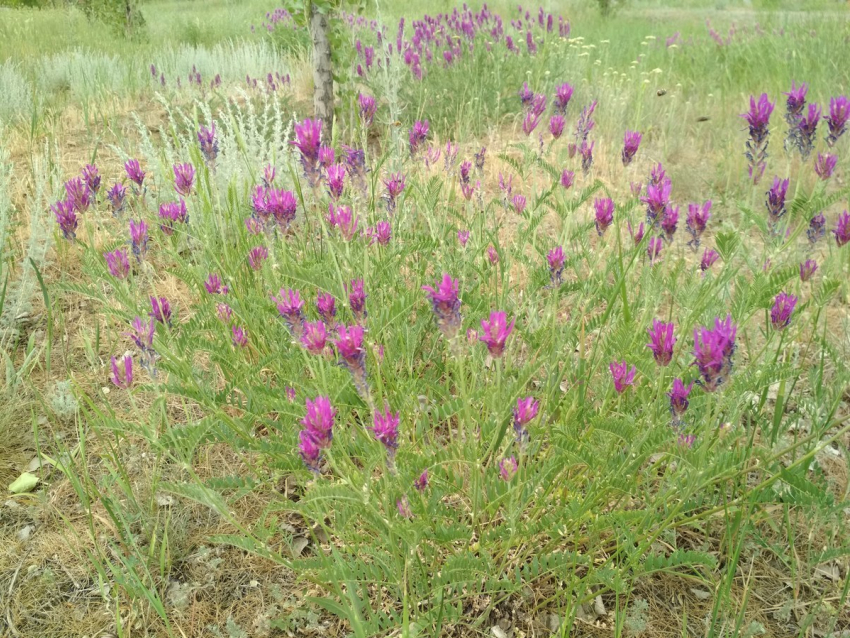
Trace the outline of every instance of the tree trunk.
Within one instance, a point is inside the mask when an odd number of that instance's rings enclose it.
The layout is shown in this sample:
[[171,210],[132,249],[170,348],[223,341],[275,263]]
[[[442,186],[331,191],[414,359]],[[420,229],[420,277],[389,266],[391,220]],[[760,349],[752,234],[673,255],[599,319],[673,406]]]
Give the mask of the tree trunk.
[[331,141],[333,124],[334,104],[333,79],[328,16],[318,10],[315,2],[311,4],[310,31],[312,42],[312,60],[314,83],[314,116],[323,120],[323,138],[327,141]]

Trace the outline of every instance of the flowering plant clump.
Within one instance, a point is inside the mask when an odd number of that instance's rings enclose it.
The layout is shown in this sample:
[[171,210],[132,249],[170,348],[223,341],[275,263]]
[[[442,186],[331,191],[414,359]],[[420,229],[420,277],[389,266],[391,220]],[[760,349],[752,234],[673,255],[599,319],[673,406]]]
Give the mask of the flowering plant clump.
[[[804,61],[817,41],[843,51],[838,27],[811,36],[792,21],[785,36],[755,25],[691,35],[652,34],[632,53],[629,38],[595,38],[592,22],[574,38],[568,21],[543,8],[513,7],[503,15],[484,4],[388,23],[333,10],[332,120],[290,114],[310,109],[278,75],[230,94],[227,73],[208,89],[193,69],[191,105],[163,92],[167,123],[109,143],[116,154],[59,174],[73,153],[34,159],[19,188],[7,188],[5,137],[0,136],[0,212],[32,207],[30,225],[14,218],[0,286],[0,337],[15,411],[30,411],[39,379],[69,378],[80,401],[72,435],[38,438],[63,470],[38,474],[44,496],[78,494],[81,511],[61,517],[83,541],[101,583],[159,636],[192,626],[175,590],[196,579],[197,555],[224,556],[235,582],[247,583],[231,616],[212,586],[195,603],[220,611],[232,635],[268,635],[272,622],[293,634],[348,632],[353,636],[495,634],[507,615],[515,636],[571,631],[561,620],[582,606],[627,619],[662,571],[669,582],[748,583],[754,595],[732,600],[736,587],[715,587],[705,626],[728,627],[728,611],[764,622],[770,635],[788,631],[784,618],[756,606],[777,593],[747,570],[807,584],[794,594],[826,627],[841,626],[842,581],[815,577],[849,546],[835,461],[847,436],[846,306],[850,243],[844,168],[849,102],[833,95],[842,85],[841,68],[796,65],[813,74],[781,96],[748,84],[789,62],[769,56],[794,49]],[[276,32],[273,54],[287,68],[310,42],[302,18],[281,9],[267,16],[260,30]],[[785,153],[767,152],[775,100],[784,114]],[[48,400],[33,408],[37,428],[63,427]],[[307,597],[277,592],[277,582],[307,584]],[[258,555],[264,578],[249,575],[241,560]],[[629,24],[631,30],[669,27],[650,19]],[[297,56],[280,39],[297,30]],[[38,576],[22,570],[16,593]],[[29,624],[21,635],[56,634]],[[693,78],[720,91],[693,91]]]

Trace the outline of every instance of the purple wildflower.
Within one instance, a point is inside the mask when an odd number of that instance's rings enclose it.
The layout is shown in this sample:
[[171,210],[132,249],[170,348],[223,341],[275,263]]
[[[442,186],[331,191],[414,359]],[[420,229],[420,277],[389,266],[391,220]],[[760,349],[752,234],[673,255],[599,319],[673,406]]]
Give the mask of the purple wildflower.
[[92,165],[87,165],[83,168],[82,175],[83,179],[85,182],[87,187],[95,196],[99,191],[101,184],[101,177],[96,166]]
[[749,161],[749,174],[755,185],[759,181],[766,167],[766,161],[769,131],[768,127],[770,116],[774,108],[774,103],[770,102],[767,94],[763,92],[757,103],[755,97],[750,96],[750,110],[740,116],[746,119],[749,129],[749,138],[747,142],[745,155]]
[[322,126],[322,120],[305,119],[302,123],[295,125],[296,140],[289,142],[299,150],[302,167],[311,187],[315,187],[318,183],[321,176],[318,170],[317,164],[319,160],[319,148],[321,144]]
[[798,88],[793,80],[790,92],[783,93],[787,96],[786,105],[786,111],[785,120],[789,127],[788,133],[785,144],[786,150],[792,146],[799,148],[801,131],[799,126],[803,117],[803,110],[805,106],[808,87],[804,82]]
[[386,203],[388,212],[393,212],[396,208],[397,199],[405,189],[405,176],[399,172],[390,175],[390,178],[383,182],[386,188]]
[[286,230],[295,218],[297,207],[297,202],[293,192],[281,189],[269,188],[267,192],[264,204],[266,213],[271,214],[282,229]]
[[174,186],[177,193],[182,196],[186,197],[190,194],[194,183],[195,170],[192,164],[188,163],[176,164],[172,167],[175,178]]
[[206,289],[209,294],[215,294],[224,295],[228,294],[229,290],[228,286],[224,284],[218,274],[212,272],[208,277],[204,284]]
[[69,201],[64,201],[60,200],[50,207],[53,212],[60,229],[65,239],[72,241],[76,238],[76,231],[78,224],[77,217],[73,203]]
[[312,354],[321,354],[325,348],[327,337],[327,333],[325,325],[321,320],[316,322],[305,322],[303,332],[300,340],[305,349]]
[[510,482],[516,474],[518,470],[518,464],[515,456],[512,456],[501,459],[499,463],[499,475],[502,480],[506,482]]
[[537,415],[539,410],[539,404],[534,398],[529,396],[523,399],[518,399],[517,404],[513,412],[513,424],[517,442],[521,447],[528,443],[529,437],[527,426]]
[[464,249],[470,237],[470,230],[458,230],[457,235],[458,241],[461,245]]
[[566,121],[563,115],[556,113],[550,119],[549,125],[549,129],[551,134],[554,139],[559,139],[563,133],[566,123]]
[[479,336],[479,340],[485,343],[491,356],[495,358],[499,358],[503,355],[507,339],[513,330],[516,321],[512,319],[508,325],[506,313],[502,311],[495,311],[490,313],[489,320],[481,320],[481,326],[482,334]]
[[562,283],[562,277],[565,261],[565,257],[563,249],[561,246],[557,246],[547,253],[547,260],[549,265],[551,285],[556,287]]
[[119,361],[115,356],[111,357],[111,380],[114,385],[121,389],[127,389],[131,387],[133,382],[133,363],[132,356],[128,355],[124,355]]
[[613,201],[609,198],[597,198],[594,200],[595,218],[595,223],[597,234],[601,237],[613,221],[614,205]]
[[385,246],[389,244],[392,234],[391,224],[386,221],[379,221],[371,232],[372,242],[376,242],[380,245]]
[[782,330],[789,326],[794,309],[798,300],[796,296],[781,292],[776,297],[770,313],[771,321],[774,329],[778,330]]
[[663,246],[663,239],[660,237],[652,236],[649,240],[647,248],[647,253],[650,262],[650,266],[654,266],[661,261],[661,254]]
[[126,249],[117,249],[112,252],[104,253],[108,269],[111,275],[117,279],[124,279],[129,275],[130,267],[128,256]]
[[582,170],[585,175],[589,172],[593,162],[593,150],[595,145],[595,141],[588,144],[586,142],[582,142],[579,152],[582,158]]
[[798,147],[802,157],[805,161],[812,152],[815,142],[817,126],[821,115],[821,110],[819,106],[815,104],[809,104],[808,113],[798,122]]
[[533,131],[535,130],[539,123],[541,117],[540,114],[537,114],[532,111],[528,111],[525,115],[522,126],[522,129],[526,136],[530,136]]
[[561,186],[565,189],[569,189],[573,185],[575,176],[574,172],[567,169],[563,169],[561,176],[560,181]]
[[837,164],[838,155],[822,154],[819,153],[815,162],[814,167],[815,172],[820,178],[822,180],[826,181],[831,177]]
[[127,161],[124,165],[126,174],[129,180],[135,183],[138,187],[142,187],[146,174],[142,171],[138,160],[134,159]]
[[159,210],[159,219],[163,222],[160,226],[161,230],[167,235],[172,235],[174,231],[174,222],[188,222],[188,216],[185,202],[182,198],[177,202],[167,202],[160,205]]
[[813,276],[816,271],[818,267],[816,261],[812,260],[808,260],[800,264],[800,278],[802,282],[806,282]]
[[398,499],[396,503],[398,512],[401,517],[407,519],[413,519],[413,514],[410,505],[408,497],[405,495]]
[[677,340],[674,334],[674,323],[665,323],[655,319],[651,328],[647,331],[651,340],[647,345],[653,352],[654,359],[658,365],[663,366],[669,365],[672,359],[674,346]]
[[482,147],[478,153],[474,153],[474,163],[477,171],[480,173],[483,171],[485,163],[486,157],[486,147]]
[[270,298],[275,302],[278,312],[285,322],[292,335],[298,340],[301,336],[303,331],[304,323],[303,311],[304,303],[298,290],[280,288],[278,298],[273,295]]
[[420,121],[417,120],[414,124],[409,133],[409,146],[411,155],[415,156],[423,143],[426,141],[429,133],[429,124],[428,120]]
[[672,186],[672,181],[664,177],[658,185],[651,181],[647,186],[646,191],[646,195],[639,200],[647,206],[647,210],[646,217],[647,223],[654,227],[658,224],[659,216],[663,213],[670,201]]
[[416,490],[420,492],[424,492],[428,488],[429,484],[429,476],[428,471],[426,468],[414,482],[414,486]]
[[554,103],[555,109],[562,115],[565,113],[574,91],[573,87],[567,83],[559,85],[556,89]]
[[846,125],[850,117],[850,99],[844,96],[830,98],[830,103],[829,116],[826,118],[829,130],[827,141],[828,146],[833,147],[839,138],[843,135],[846,130]]
[[350,242],[356,235],[359,219],[359,217],[353,214],[350,207],[341,205],[334,208],[332,202],[329,206],[329,213],[326,219],[331,227],[337,227],[345,240]]
[[636,246],[641,242],[644,236],[645,232],[644,222],[640,223],[638,228],[636,232],[634,230],[629,220],[627,223],[628,229],[633,241]]
[[660,225],[665,234],[664,237],[668,243],[672,243],[676,232],[679,214],[679,206],[668,205],[665,209],[662,217]]
[[107,199],[109,200],[112,207],[113,216],[118,216],[123,210],[125,206],[126,188],[120,183],[115,183],[112,188],[107,191]]
[[389,459],[392,459],[398,446],[398,430],[400,421],[398,412],[393,414],[389,408],[385,406],[384,413],[376,409],[373,419],[373,431],[375,438],[386,448]]
[[247,331],[243,327],[233,325],[231,331],[231,336],[234,347],[243,348],[247,346],[248,342]]
[[329,195],[332,199],[337,200],[341,197],[344,189],[344,178],[347,170],[343,164],[334,164],[326,168],[326,183]]
[[75,177],[65,183],[64,186],[67,196],[66,201],[72,204],[77,213],[81,213],[86,212],[92,203],[93,195],[87,184],[79,177]]
[[374,97],[361,93],[358,95],[359,111],[360,118],[364,126],[368,127],[372,125],[374,117],[377,111],[377,105]]
[[624,146],[621,153],[622,164],[627,167],[632,161],[639,148],[642,138],[642,134],[638,132],[627,130],[624,137]]
[[726,380],[732,369],[732,360],[735,350],[735,341],[737,326],[732,323],[731,315],[727,315],[725,322],[716,317],[714,330],[704,327],[694,329],[694,363],[697,367],[702,378],[700,383],[707,392],[714,392]]
[[674,427],[680,427],[683,421],[683,417],[689,406],[689,402],[688,397],[693,387],[693,381],[687,387],[679,378],[674,379],[671,393],[666,394],[670,400],[670,407],[673,419],[673,423]]
[[147,251],[148,235],[148,230],[146,222],[142,220],[138,222],[130,219],[129,226],[129,232],[131,240],[131,248],[134,255],[139,263],[143,258]]
[[326,449],[330,447],[333,436],[333,428],[336,411],[333,407],[328,397],[322,396],[318,396],[312,401],[306,398],[305,405],[305,415],[301,422],[304,427],[302,431],[308,433],[315,443],[321,449]]
[[515,194],[512,199],[512,204],[514,209],[517,214],[522,215],[526,207],[527,203],[526,197],[520,194]]
[[168,299],[164,297],[149,296],[152,310],[149,314],[149,317],[165,325],[171,325],[172,321],[172,311]]
[[622,394],[628,386],[634,385],[634,377],[637,369],[633,365],[630,371],[625,360],[621,362],[613,362],[608,365],[612,376],[615,388],[618,394]]
[[352,376],[355,387],[362,398],[368,396],[368,391],[365,352],[363,345],[364,328],[357,324],[347,327],[343,325],[338,326],[338,339],[334,341],[342,365],[348,369]]
[[711,216],[712,200],[707,200],[701,207],[695,203],[688,204],[688,213],[686,221],[686,228],[692,239],[687,244],[692,247],[695,252],[699,246],[702,235],[706,229],[707,223]]
[[845,210],[838,218],[835,229],[833,231],[837,246],[841,247],[850,242],[850,214]]
[[356,279],[350,281],[349,292],[349,305],[355,320],[358,324],[362,324],[367,317],[367,312],[365,306],[367,296],[364,289],[364,283],[362,279]]
[[780,220],[786,214],[785,201],[789,183],[789,179],[781,180],[775,176],[771,189],[766,194],[767,197],[766,204],[768,212],[768,219],[771,229],[775,230]]
[[448,339],[452,339],[458,332],[461,322],[460,308],[461,302],[458,296],[459,288],[459,281],[451,277],[448,273],[444,273],[441,281],[437,283],[436,287],[422,286],[422,290],[427,292],[430,300],[438,328]]
[[312,436],[308,431],[304,430],[299,432],[299,440],[298,451],[306,467],[311,471],[318,474],[320,470],[321,449]]
[[201,151],[207,163],[210,167],[214,167],[215,161],[219,151],[218,142],[216,136],[216,131],[215,124],[213,121],[209,127],[201,126],[197,134],[197,137]]
[[335,306],[335,299],[330,293],[318,293],[316,305],[318,313],[325,323],[331,326],[335,324],[336,307]]
[[256,271],[260,269],[265,261],[268,257],[268,249],[264,246],[256,246],[251,249],[248,254],[248,262],[251,269]]
[[822,212],[811,218],[809,226],[807,230],[807,235],[809,242],[813,245],[819,241],[826,233],[826,219]]
[[711,249],[705,249],[702,258],[700,266],[701,271],[706,272],[719,258],[719,254],[715,250]]
[[222,302],[216,305],[216,314],[218,319],[224,323],[228,323],[231,321],[233,312],[231,307],[227,304]]
[[495,266],[499,261],[499,254],[497,250],[492,245],[487,248],[487,256],[490,263]]

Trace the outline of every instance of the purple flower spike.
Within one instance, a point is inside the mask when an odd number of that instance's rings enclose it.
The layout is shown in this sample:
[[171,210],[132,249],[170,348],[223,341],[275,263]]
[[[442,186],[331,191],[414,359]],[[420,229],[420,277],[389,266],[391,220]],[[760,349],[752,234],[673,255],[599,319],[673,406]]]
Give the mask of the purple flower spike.
[[672,417],[674,427],[681,427],[684,415],[689,406],[689,402],[688,397],[693,387],[693,381],[686,387],[679,378],[674,380],[671,392],[667,394],[670,400],[670,406]]
[[654,227],[658,224],[659,218],[669,204],[672,187],[671,181],[665,177],[659,184],[649,183],[646,189],[646,195],[639,200],[647,206],[647,211],[646,215],[647,223]]
[[826,181],[831,177],[837,164],[838,159],[838,155],[822,154],[819,153],[815,162],[814,168],[815,172],[820,178],[822,180]]
[[514,209],[517,214],[522,215],[526,207],[527,203],[526,197],[520,194],[515,194],[512,199],[512,204]]
[[665,238],[667,242],[672,244],[677,227],[679,212],[679,206],[668,205],[665,209],[661,221],[661,227],[665,234]]
[[441,281],[437,283],[436,287],[422,286],[422,290],[427,292],[430,300],[438,328],[448,339],[453,339],[459,330],[462,318],[460,312],[461,301],[458,296],[459,290],[459,281],[451,277],[448,273],[444,273]]
[[410,153],[414,157],[427,139],[429,132],[429,123],[426,119],[425,121],[416,121],[411,129],[409,133],[409,141]]
[[359,111],[360,119],[364,126],[368,127],[372,125],[374,117],[377,111],[377,105],[374,97],[362,93],[358,95]]
[[139,187],[142,187],[146,174],[142,171],[138,160],[134,159],[127,161],[124,165],[125,171],[128,179],[133,182]]
[[850,117],[850,99],[844,96],[830,98],[830,103],[829,116],[826,118],[829,130],[827,141],[828,146],[833,147],[839,138],[843,135],[846,130],[846,125]]
[[367,317],[367,312],[365,306],[367,296],[364,289],[364,283],[362,279],[356,279],[350,281],[349,292],[349,305],[356,322],[361,325]]
[[458,240],[462,247],[466,248],[465,247],[470,237],[470,231],[466,230],[458,230],[457,236]]
[[817,243],[826,233],[826,219],[822,212],[812,217],[807,232],[808,241],[813,245]]
[[524,108],[528,108],[531,104],[534,97],[534,93],[528,86],[527,82],[524,82],[522,87],[518,93],[521,103]]
[[793,147],[800,148],[800,139],[801,135],[800,124],[803,118],[803,112],[806,102],[806,95],[809,87],[803,82],[798,88],[793,80],[790,92],[783,93],[787,96],[786,105],[786,111],[785,120],[789,127],[785,143],[786,150]]
[[768,127],[770,116],[774,108],[774,103],[770,102],[767,94],[763,93],[757,102],[755,97],[750,96],[750,110],[740,116],[747,120],[749,131],[749,138],[747,142],[745,155],[749,161],[749,174],[755,185],[759,181],[766,167],[767,150],[769,131]]
[[400,173],[391,174],[389,179],[383,182],[386,188],[387,193],[386,195],[388,212],[393,212],[396,208],[396,203],[398,198],[405,189],[405,176],[399,172]]
[[305,349],[312,354],[319,355],[324,351],[326,345],[327,335],[325,324],[321,321],[315,322],[308,322],[304,324],[303,333],[301,337],[301,342]]
[[597,234],[602,236],[613,221],[614,205],[613,201],[608,198],[597,198],[594,200],[595,218],[595,223]]
[[649,239],[647,247],[647,253],[650,262],[650,266],[654,266],[661,261],[661,254],[663,246],[663,238],[654,236]]
[[330,293],[319,293],[317,297],[316,307],[319,314],[323,321],[331,327],[335,324],[336,307],[335,306],[335,299]]
[[624,146],[621,153],[622,164],[627,167],[632,161],[639,148],[642,138],[642,134],[638,132],[626,130],[624,138]]
[[704,327],[694,329],[694,365],[697,365],[701,377],[700,384],[707,392],[715,392],[732,371],[732,360],[735,350],[735,341],[737,326],[732,323],[731,315],[727,315],[725,322],[716,317],[714,330]]
[[131,248],[134,255],[139,262],[143,259],[147,251],[148,235],[148,230],[147,225],[142,219],[138,222],[130,220],[129,225],[129,230],[131,241]]
[[155,320],[146,321],[140,317],[135,317],[131,324],[132,332],[126,333],[138,348],[144,352],[151,351],[155,332]]
[[132,356],[128,355],[124,355],[119,361],[115,356],[111,357],[111,380],[114,385],[121,389],[127,389],[131,387],[133,382],[133,363]]
[[290,403],[294,403],[296,396],[296,392],[295,388],[291,387],[284,387],[284,393],[287,399]]
[[356,235],[359,221],[359,217],[353,214],[351,208],[347,206],[340,205],[335,208],[332,203],[329,206],[329,211],[326,220],[330,226],[338,228],[342,236],[345,241],[350,241],[354,239]]
[[199,143],[200,148],[205,160],[210,167],[214,167],[215,161],[217,157],[219,150],[216,132],[215,124],[213,121],[209,127],[201,126],[197,134],[197,138]]
[[719,254],[715,250],[711,249],[705,249],[701,262],[700,267],[701,271],[706,272],[719,258]]
[[128,256],[126,249],[118,249],[112,252],[104,253],[108,270],[112,276],[118,279],[125,279],[129,275],[130,267]]
[[526,426],[537,416],[539,409],[539,403],[532,397],[525,397],[527,398],[517,400],[517,404],[513,412],[513,424],[517,443],[522,447],[526,445],[529,439],[529,434]]
[[478,153],[474,153],[474,163],[477,171],[480,173],[483,171],[485,163],[486,157],[486,147],[482,147]]
[[644,236],[645,232],[644,222],[640,223],[638,228],[636,232],[634,230],[629,220],[627,224],[629,232],[632,238],[635,245],[636,246],[641,242]]
[[272,295],[271,298],[275,303],[279,313],[284,320],[292,335],[297,339],[301,337],[304,325],[303,310],[304,303],[298,290],[280,288],[278,298]]
[[333,428],[336,411],[332,406],[328,397],[322,396],[318,396],[312,401],[306,398],[305,405],[305,415],[301,422],[304,427],[303,431],[308,433],[316,444],[321,449],[326,449],[330,447],[333,436]]
[[247,332],[243,327],[233,325],[231,330],[232,334],[232,342],[234,347],[243,348],[247,346],[248,342]]
[[414,482],[414,486],[416,490],[420,492],[424,492],[428,488],[429,484],[429,476],[428,471],[426,468]]
[[50,207],[53,212],[60,229],[65,239],[72,241],[76,238],[76,231],[78,224],[75,208],[72,202],[60,200]]
[[393,414],[389,408],[385,406],[384,412],[376,410],[373,419],[373,431],[376,439],[385,446],[389,458],[392,459],[398,446],[398,430],[400,421],[398,412]]
[[149,296],[152,309],[148,316],[162,324],[170,326],[172,322],[172,311],[168,299],[164,297]]
[[359,325],[345,326],[341,324],[338,328],[338,339],[334,341],[342,365],[348,369],[352,376],[355,387],[361,397],[365,399],[368,395],[367,375],[365,357],[365,351],[363,344],[364,328]]
[[267,188],[272,188],[275,179],[276,173],[276,167],[270,164],[269,164],[264,167],[263,178],[262,176],[263,185]]
[[850,214],[845,210],[838,218],[835,229],[833,231],[837,246],[841,247],[850,242]]
[[326,168],[326,182],[329,195],[332,199],[337,200],[341,197],[344,189],[344,180],[346,172],[346,167],[342,164],[334,164]]
[[563,249],[561,246],[557,246],[547,253],[547,260],[549,265],[551,285],[554,287],[560,285],[562,282],[562,277],[565,261],[565,257]]
[[263,264],[268,257],[268,249],[264,246],[256,246],[251,249],[248,254],[248,262],[251,269],[255,271],[261,269]]
[[97,167],[93,165],[87,165],[83,168],[82,177],[87,187],[95,196],[99,191],[101,184],[101,178]]
[[551,117],[549,124],[549,129],[551,134],[554,139],[559,139],[563,133],[566,123],[564,116],[557,113]]
[[289,142],[300,151],[300,159],[304,173],[311,187],[317,186],[321,176],[318,170],[319,148],[321,144],[322,126],[322,120],[307,119],[294,127],[296,140]]
[[499,462],[499,475],[502,480],[506,482],[510,482],[516,474],[518,470],[518,464],[514,455],[510,457],[504,458]]
[[121,183],[115,183],[107,192],[107,199],[109,200],[112,207],[113,216],[119,216],[124,211],[126,195],[126,189]]
[[808,260],[805,262],[800,264],[800,278],[802,282],[807,282],[814,274],[817,270],[818,266],[814,260]]
[[491,356],[495,358],[499,358],[503,356],[506,342],[514,328],[515,320],[512,319],[508,325],[506,313],[502,311],[495,311],[490,313],[489,320],[481,320],[481,326],[482,334],[478,337],[487,347]]
[[180,195],[185,197],[190,194],[194,183],[195,170],[191,163],[184,163],[173,165],[173,171],[175,179],[174,185],[176,192]]
[[805,160],[809,157],[814,147],[817,127],[821,114],[821,110],[819,106],[815,104],[809,104],[808,111],[806,115],[800,120],[797,126],[798,130],[797,141],[802,158]]
[[336,158],[334,148],[323,145],[319,147],[318,156],[318,165],[322,168],[327,168],[333,164],[334,164]]
[[677,340],[674,334],[674,323],[665,323],[655,319],[651,328],[647,331],[651,340],[646,346],[652,350],[655,361],[657,364],[664,367],[669,365],[672,359],[674,347]]
[[711,216],[712,201],[708,200],[700,207],[698,204],[692,203],[688,205],[688,213],[686,223],[686,228],[692,239],[687,244],[692,247],[695,252],[700,244],[702,235],[706,229],[707,223]]
[[71,202],[75,210],[79,213],[85,212],[91,205],[93,198],[93,194],[86,183],[81,177],[76,177],[63,184],[67,195],[66,201]]
[[637,369],[633,365],[630,371],[625,360],[621,362],[613,362],[608,366],[612,376],[615,388],[618,394],[622,394],[628,386],[634,385],[634,377]]
[[659,186],[664,183],[667,178],[666,173],[661,163],[659,163],[651,169],[650,176],[650,184],[654,186]]
[[768,220],[771,228],[774,232],[780,220],[786,213],[785,202],[789,183],[789,179],[781,180],[775,176],[771,189],[766,194],[767,198],[766,205],[768,212]]
[[392,232],[391,224],[386,221],[379,221],[371,233],[372,243],[376,242],[380,245],[385,246],[391,242]]
[[397,510],[400,516],[405,519],[413,519],[413,514],[410,505],[408,497],[406,495],[398,499],[396,504],[397,506]]
[[774,329],[779,330],[783,330],[790,325],[792,315],[798,300],[796,296],[781,292],[775,299],[770,313],[771,321]]
[[264,204],[264,210],[266,214],[271,214],[280,228],[285,232],[296,217],[297,203],[294,192],[281,189],[270,188],[267,192]]
[[536,129],[540,121],[541,115],[537,114],[532,111],[528,111],[525,115],[522,126],[522,130],[526,136],[530,136],[532,132]]
[[321,449],[308,431],[303,430],[299,432],[299,441],[298,450],[303,462],[309,470],[317,474],[320,472]]
[[560,183],[565,190],[570,188],[574,184],[575,173],[567,169],[564,169],[561,174]]
[[217,273],[210,274],[205,282],[205,288],[209,294],[215,294],[224,295],[228,294],[229,290],[228,286],[224,284]]
[[562,115],[565,113],[574,91],[573,87],[567,83],[564,83],[556,88],[554,103],[555,109]]
[[642,193],[643,184],[639,182],[630,182],[630,191],[633,197],[640,197],[641,191]]

